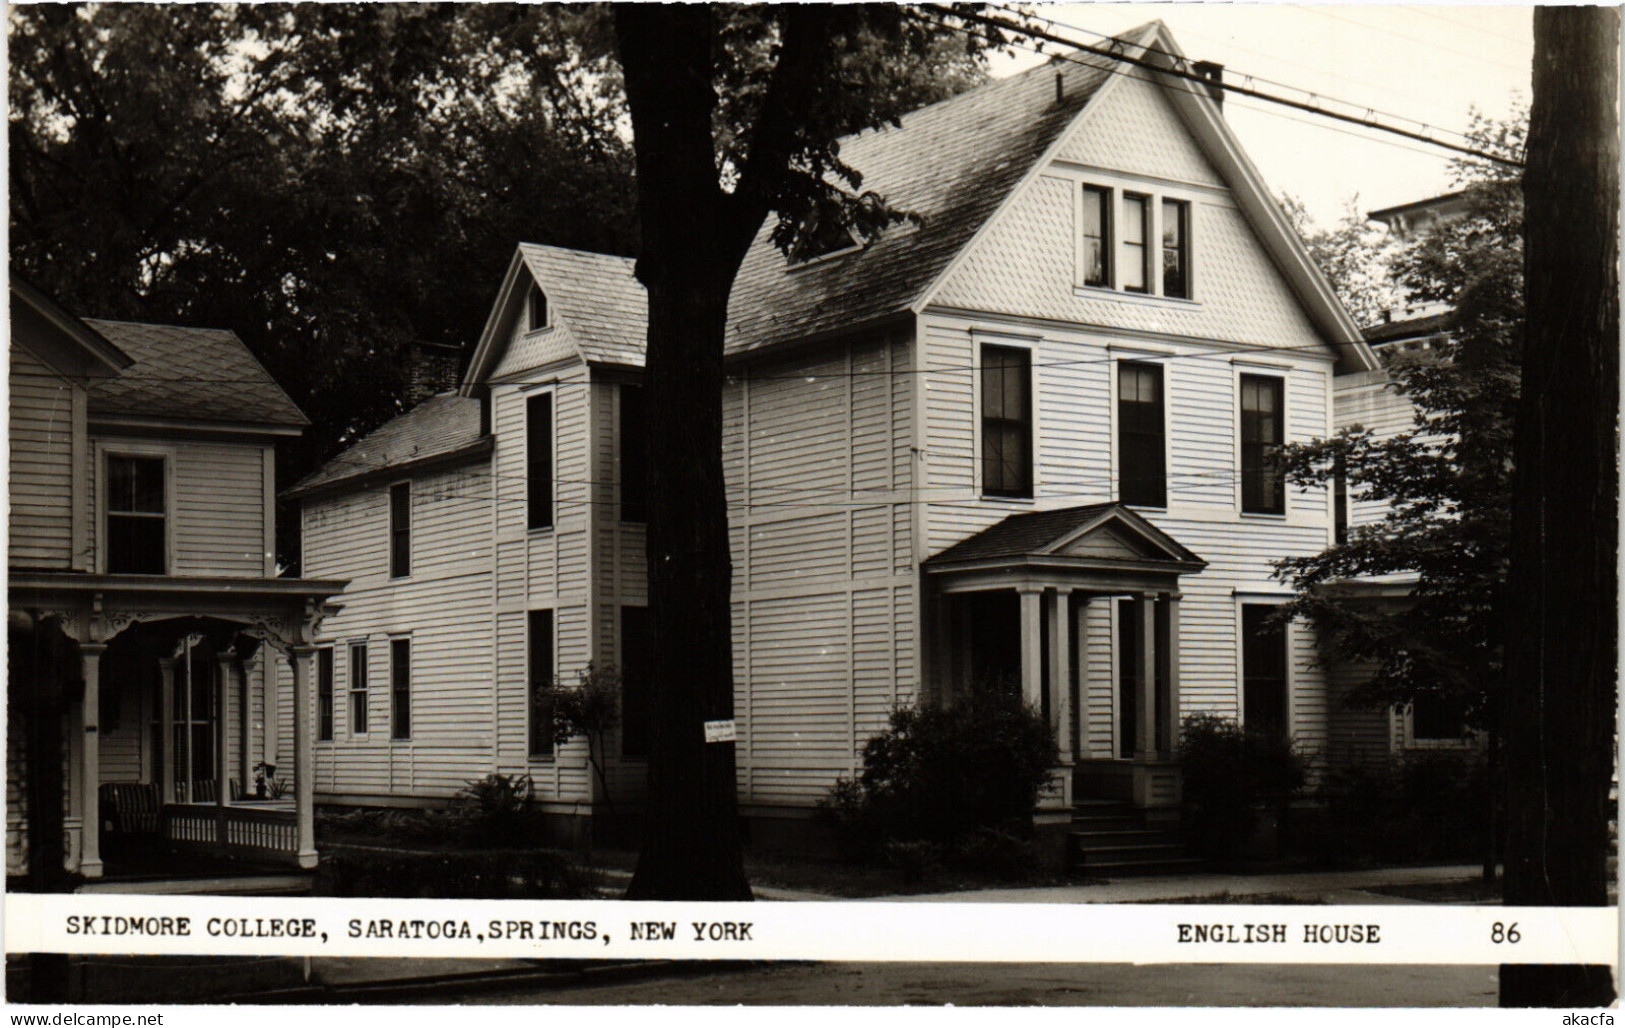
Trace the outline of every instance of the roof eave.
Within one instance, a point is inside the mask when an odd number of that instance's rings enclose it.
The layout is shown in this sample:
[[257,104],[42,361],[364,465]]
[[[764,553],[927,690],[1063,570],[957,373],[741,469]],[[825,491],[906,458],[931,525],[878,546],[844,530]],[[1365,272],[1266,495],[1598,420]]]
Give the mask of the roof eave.
[[325,495],[362,489],[431,467],[452,465],[471,461],[490,454],[494,448],[494,437],[486,435],[464,446],[399,463],[357,471],[340,477],[311,484],[297,483],[277,495],[280,501],[303,500]]
[[300,422],[223,421],[210,419],[126,414],[96,410],[93,401],[88,416],[89,428],[94,429],[101,427],[164,431],[184,430],[193,433],[213,435],[263,435],[285,437],[299,437],[310,423],[302,414]]
[[111,377],[134,365],[136,361],[79,318],[68,312],[39,289],[13,271],[9,278],[10,289],[53,327],[76,342],[92,360],[104,370],[105,374],[91,377]]

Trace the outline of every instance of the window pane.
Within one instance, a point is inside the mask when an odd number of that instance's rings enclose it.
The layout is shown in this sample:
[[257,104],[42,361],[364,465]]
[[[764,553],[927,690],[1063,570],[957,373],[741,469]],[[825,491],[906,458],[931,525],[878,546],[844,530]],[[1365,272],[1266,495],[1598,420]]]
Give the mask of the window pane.
[[620,485],[621,521],[642,523],[646,520],[646,505],[647,475],[645,394],[641,388],[633,386],[622,386],[620,392],[620,436],[621,466]]
[[391,642],[391,736],[396,739],[410,738],[411,713],[410,704],[410,640],[394,638]]
[[640,757],[648,755],[650,719],[649,671],[653,664],[648,650],[652,643],[647,607],[622,607],[621,671],[622,675],[622,751],[625,756]]
[[1119,365],[1119,488],[1121,502],[1146,506],[1166,506],[1166,478],[1164,464],[1164,418],[1162,400],[1162,366],[1150,364],[1124,362]]
[[541,394],[527,400],[527,444],[528,528],[550,527],[553,522],[553,398],[551,394]]
[[331,647],[323,647],[317,651],[318,703],[318,741],[332,741],[334,733],[334,654]]
[[533,282],[527,295],[528,303],[528,330],[533,331],[546,327],[548,322],[547,298],[541,289]]
[[355,735],[365,735],[368,730],[368,676],[367,649],[363,644],[350,647],[350,659],[349,663],[350,685],[351,733]]
[[996,495],[1030,496],[1032,479],[1031,456],[1030,352],[1008,347],[985,346],[980,353],[983,370],[982,425],[983,492]]
[[1140,196],[1124,195],[1123,251],[1122,286],[1125,290],[1143,292],[1147,290],[1146,246],[1146,199]]
[[1164,200],[1162,206],[1163,229],[1162,248],[1163,274],[1163,293],[1169,297],[1190,298],[1188,267],[1188,223],[1189,205],[1186,201]]
[[109,511],[153,513],[162,515],[165,511],[164,494],[164,460],[160,458],[111,457],[108,461],[107,505]]
[[410,528],[411,496],[409,483],[401,483],[390,487],[390,522],[391,542],[390,577],[403,577],[410,574]]
[[1081,252],[1083,284],[1093,286],[1109,286],[1107,257],[1109,242],[1109,191],[1097,187],[1083,186],[1083,193],[1081,234],[1082,238]]
[[1283,396],[1284,380],[1274,376],[1243,375],[1240,382],[1241,404],[1240,418],[1241,448],[1242,506],[1245,512],[1266,513],[1283,513],[1285,509],[1285,481],[1277,463],[1280,445],[1284,439]]
[[1244,723],[1247,730],[1283,735],[1288,731],[1287,664],[1285,626],[1267,623],[1276,612],[1276,606],[1261,604],[1244,604],[1242,608],[1242,653],[1244,688]]
[[107,572],[115,574],[164,574],[166,570],[166,548],[165,519],[161,517],[122,515],[110,513],[107,517]]
[[528,614],[529,669],[528,737],[530,757],[547,757],[553,754],[552,698],[554,685],[554,651],[553,610],[534,610]]

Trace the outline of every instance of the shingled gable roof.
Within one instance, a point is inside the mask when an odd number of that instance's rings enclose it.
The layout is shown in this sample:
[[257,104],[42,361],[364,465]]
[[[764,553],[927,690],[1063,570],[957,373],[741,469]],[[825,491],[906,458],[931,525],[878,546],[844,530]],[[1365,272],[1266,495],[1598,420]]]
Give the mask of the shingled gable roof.
[[295,499],[341,486],[356,488],[415,467],[446,462],[463,457],[475,457],[491,451],[492,437],[482,434],[481,400],[447,393],[431,397],[378,428],[282,493],[282,499]]
[[518,248],[477,345],[461,392],[466,396],[499,365],[511,337],[515,320],[520,316],[530,281],[536,282],[547,296],[553,327],[565,330],[585,362],[643,367],[648,307],[644,290],[635,277],[635,260],[631,258],[524,242]]
[[88,394],[90,415],[167,418],[258,426],[282,430],[302,428],[310,422],[235,334],[225,330],[88,319],[84,322],[135,361],[118,376],[96,384]]
[[1120,532],[1132,538],[1136,549],[1144,550],[1147,558],[1191,566],[1194,571],[1206,562],[1119,501],[1096,504],[1029,513],[1013,514],[926,560],[927,569],[941,569],[968,564],[1016,560],[1057,555],[1086,536],[1099,531]]

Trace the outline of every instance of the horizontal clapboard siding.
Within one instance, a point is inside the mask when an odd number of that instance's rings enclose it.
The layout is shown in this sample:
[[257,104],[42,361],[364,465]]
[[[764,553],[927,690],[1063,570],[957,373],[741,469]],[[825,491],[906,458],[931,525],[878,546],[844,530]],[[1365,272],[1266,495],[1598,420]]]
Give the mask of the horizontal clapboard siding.
[[742,803],[808,805],[822,799],[837,776],[854,771],[867,738],[884,727],[891,709],[917,695],[915,636],[916,581],[912,561],[912,386],[908,338],[853,340],[819,348],[817,355],[752,365],[738,372],[724,395],[724,451],[734,563],[734,636],[739,775]]
[[[1415,428],[1415,408],[1410,399],[1398,390],[1385,371],[1339,375],[1334,384],[1334,425],[1339,429],[1358,425],[1373,432],[1378,439],[1389,439]],[[1387,502],[1379,498],[1365,496],[1357,491],[1351,491],[1348,520],[1351,526],[1375,523],[1384,517],[1388,509]]]
[[14,341],[10,345],[9,482],[8,556],[11,566],[65,569],[74,566],[72,527],[73,484],[73,438],[76,421],[83,433],[84,391],[51,370],[28,350]]

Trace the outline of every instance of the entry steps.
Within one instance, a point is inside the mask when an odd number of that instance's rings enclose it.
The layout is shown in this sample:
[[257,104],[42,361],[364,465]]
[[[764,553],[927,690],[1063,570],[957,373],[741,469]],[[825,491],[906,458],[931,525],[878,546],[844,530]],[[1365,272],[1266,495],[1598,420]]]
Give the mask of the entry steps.
[[1143,811],[1126,801],[1103,799],[1084,799],[1075,801],[1068,842],[1069,867],[1072,872],[1107,878],[1134,875],[1171,874],[1200,871],[1204,865],[1200,857],[1188,856],[1176,823],[1165,827],[1148,825]]

